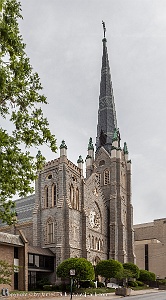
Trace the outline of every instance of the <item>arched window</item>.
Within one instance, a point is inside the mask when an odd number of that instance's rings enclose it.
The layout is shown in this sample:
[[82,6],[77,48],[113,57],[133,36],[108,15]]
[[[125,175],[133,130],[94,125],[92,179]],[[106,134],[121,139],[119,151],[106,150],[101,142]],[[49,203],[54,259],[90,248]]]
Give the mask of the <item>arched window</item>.
[[99,238],[98,243],[98,251],[101,251],[101,240]]
[[72,184],[70,187],[70,201],[73,208],[74,208],[74,189]]
[[57,198],[57,189],[56,184],[53,184],[52,187],[52,206],[56,206]]
[[104,173],[104,185],[106,185],[110,184],[110,174],[109,170],[105,170]]
[[76,209],[79,210],[79,191],[77,187],[76,192]]
[[95,250],[98,250],[98,240],[96,236],[95,243]]
[[45,190],[45,207],[48,208],[48,187],[46,185]]
[[48,244],[53,243],[54,239],[54,224],[52,220],[48,220],[47,223],[47,242]]
[[92,236],[92,249],[94,249],[94,236]]
[[88,245],[91,250],[91,238],[89,233],[88,241]]
[[104,247],[104,242],[102,238],[101,245],[101,251],[103,251]]
[[99,163],[99,166],[101,166],[105,165],[105,161],[103,160],[102,159]]

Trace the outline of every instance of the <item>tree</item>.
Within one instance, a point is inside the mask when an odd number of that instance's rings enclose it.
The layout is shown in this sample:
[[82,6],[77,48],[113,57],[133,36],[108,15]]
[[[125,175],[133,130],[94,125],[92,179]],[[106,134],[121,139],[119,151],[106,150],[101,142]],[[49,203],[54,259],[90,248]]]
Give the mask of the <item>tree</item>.
[[154,281],[156,279],[156,275],[152,272],[150,272],[146,270],[140,270],[139,280],[143,282],[152,281]]
[[20,3],[15,0],[0,0],[0,115],[3,120],[4,127],[0,127],[0,217],[2,221],[11,224],[15,213],[12,198],[17,192],[19,196],[24,196],[28,193],[32,193],[33,189],[31,184],[37,177],[37,172],[43,166],[44,158],[39,150],[36,158],[30,154],[31,147],[37,148],[46,143],[54,153],[56,150],[56,140],[50,131],[48,122],[42,113],[41,105],[47,104],[46,97],[40,93],[42,88],[38,74],[33,72],[29,59],[25,52],[25,45],[19,32],[18,19],[22,17]]
[[9,284],[10,286],[11,282],[11,275],[13,274],[14,270],[14,266],[9,264],[8,262],[0,260],[0,284]]
[[[128,286],[128,282],[130,277],[131,278],[133,274],[132,274],[131,270],[127,269],[122,268],[124,269],[120,270],[116,275],[116,279],[117,277],[118,281],[123,279],[123,285],[124,283],[127,288]],[[125,278],[125,283],[124,281]]]
[[106,278],[105,283],[106,285],[108,280],[110,278],[115,278],[118,272],[122,271],[123,269],[123,267],[121,263],[115,260],[111,259],[107,260],[103,260],[99,262],[96,266],[96,274]]
[[124,262],[123,267],[125,270],[129,270],[130,271],[132,276],[129,276],[137,279],[139,278],[140,271],[138,267],[138,266],[133,263],[128,262],[130,263],[125,263]]
[[57,267],[57,276],[63,279],[70,278],[70,271],[71,269],[75,269],[75,276],[73,276],[74,279],[81,280],[93,280],[94,278],[94,269],[91,263],[84,258],[69,258],[65,260]]

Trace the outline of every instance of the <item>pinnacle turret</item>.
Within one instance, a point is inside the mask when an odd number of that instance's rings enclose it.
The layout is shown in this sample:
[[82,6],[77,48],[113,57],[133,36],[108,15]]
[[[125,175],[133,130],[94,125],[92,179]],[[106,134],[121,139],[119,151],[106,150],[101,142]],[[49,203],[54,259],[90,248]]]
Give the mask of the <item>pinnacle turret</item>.
[[104,37],[102,41],[103,43],[103,50],[102,63],[101,74],[100,91],[99,100],[98,121],[97,130],[96,147],[96,151],[102,146],[111,154],[112,137],[113,139],[114,129],[118,127],[117,126],[116,114],[114,101],[113,90],[110,72],[109,62],[107,50],[107,44],[106,46],[107,41],[105,35],[106,30],[104,21],[103,24],[104,33]]
[[60,156],[62,157],[63,156],[67,156],[67,147],[64,140],[62,140],[62,142],[60,146]]

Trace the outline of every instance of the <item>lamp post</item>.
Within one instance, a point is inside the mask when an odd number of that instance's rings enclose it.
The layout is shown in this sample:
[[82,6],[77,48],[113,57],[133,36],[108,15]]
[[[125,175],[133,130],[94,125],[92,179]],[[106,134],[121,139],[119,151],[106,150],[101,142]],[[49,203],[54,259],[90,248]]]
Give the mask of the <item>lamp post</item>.
[[71,295],[70,300],[72,300],[72,295],[73,281],[73,276],[75,276],[75,269],[70,269],[71,285]]

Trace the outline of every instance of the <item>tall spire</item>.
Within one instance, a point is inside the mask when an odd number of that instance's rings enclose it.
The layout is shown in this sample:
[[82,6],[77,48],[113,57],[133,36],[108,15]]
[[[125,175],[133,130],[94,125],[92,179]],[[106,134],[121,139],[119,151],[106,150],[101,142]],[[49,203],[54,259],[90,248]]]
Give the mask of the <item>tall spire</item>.
[[103,45],[103,50],[102,63],[101,74],[100,91],[99,100],[98,121],[97,129],[96,148],[96,152],[102,145],[110,154],[111,152],[111,147],[114,130],[117,126],[116,114],[114,100],[112,84],[110,72],[109,62],[107,50],[107,44],[106,46],[107,41],[105,36],[106,30],[105,24],[102,20],[104,34],[104,38],[102,39]]

